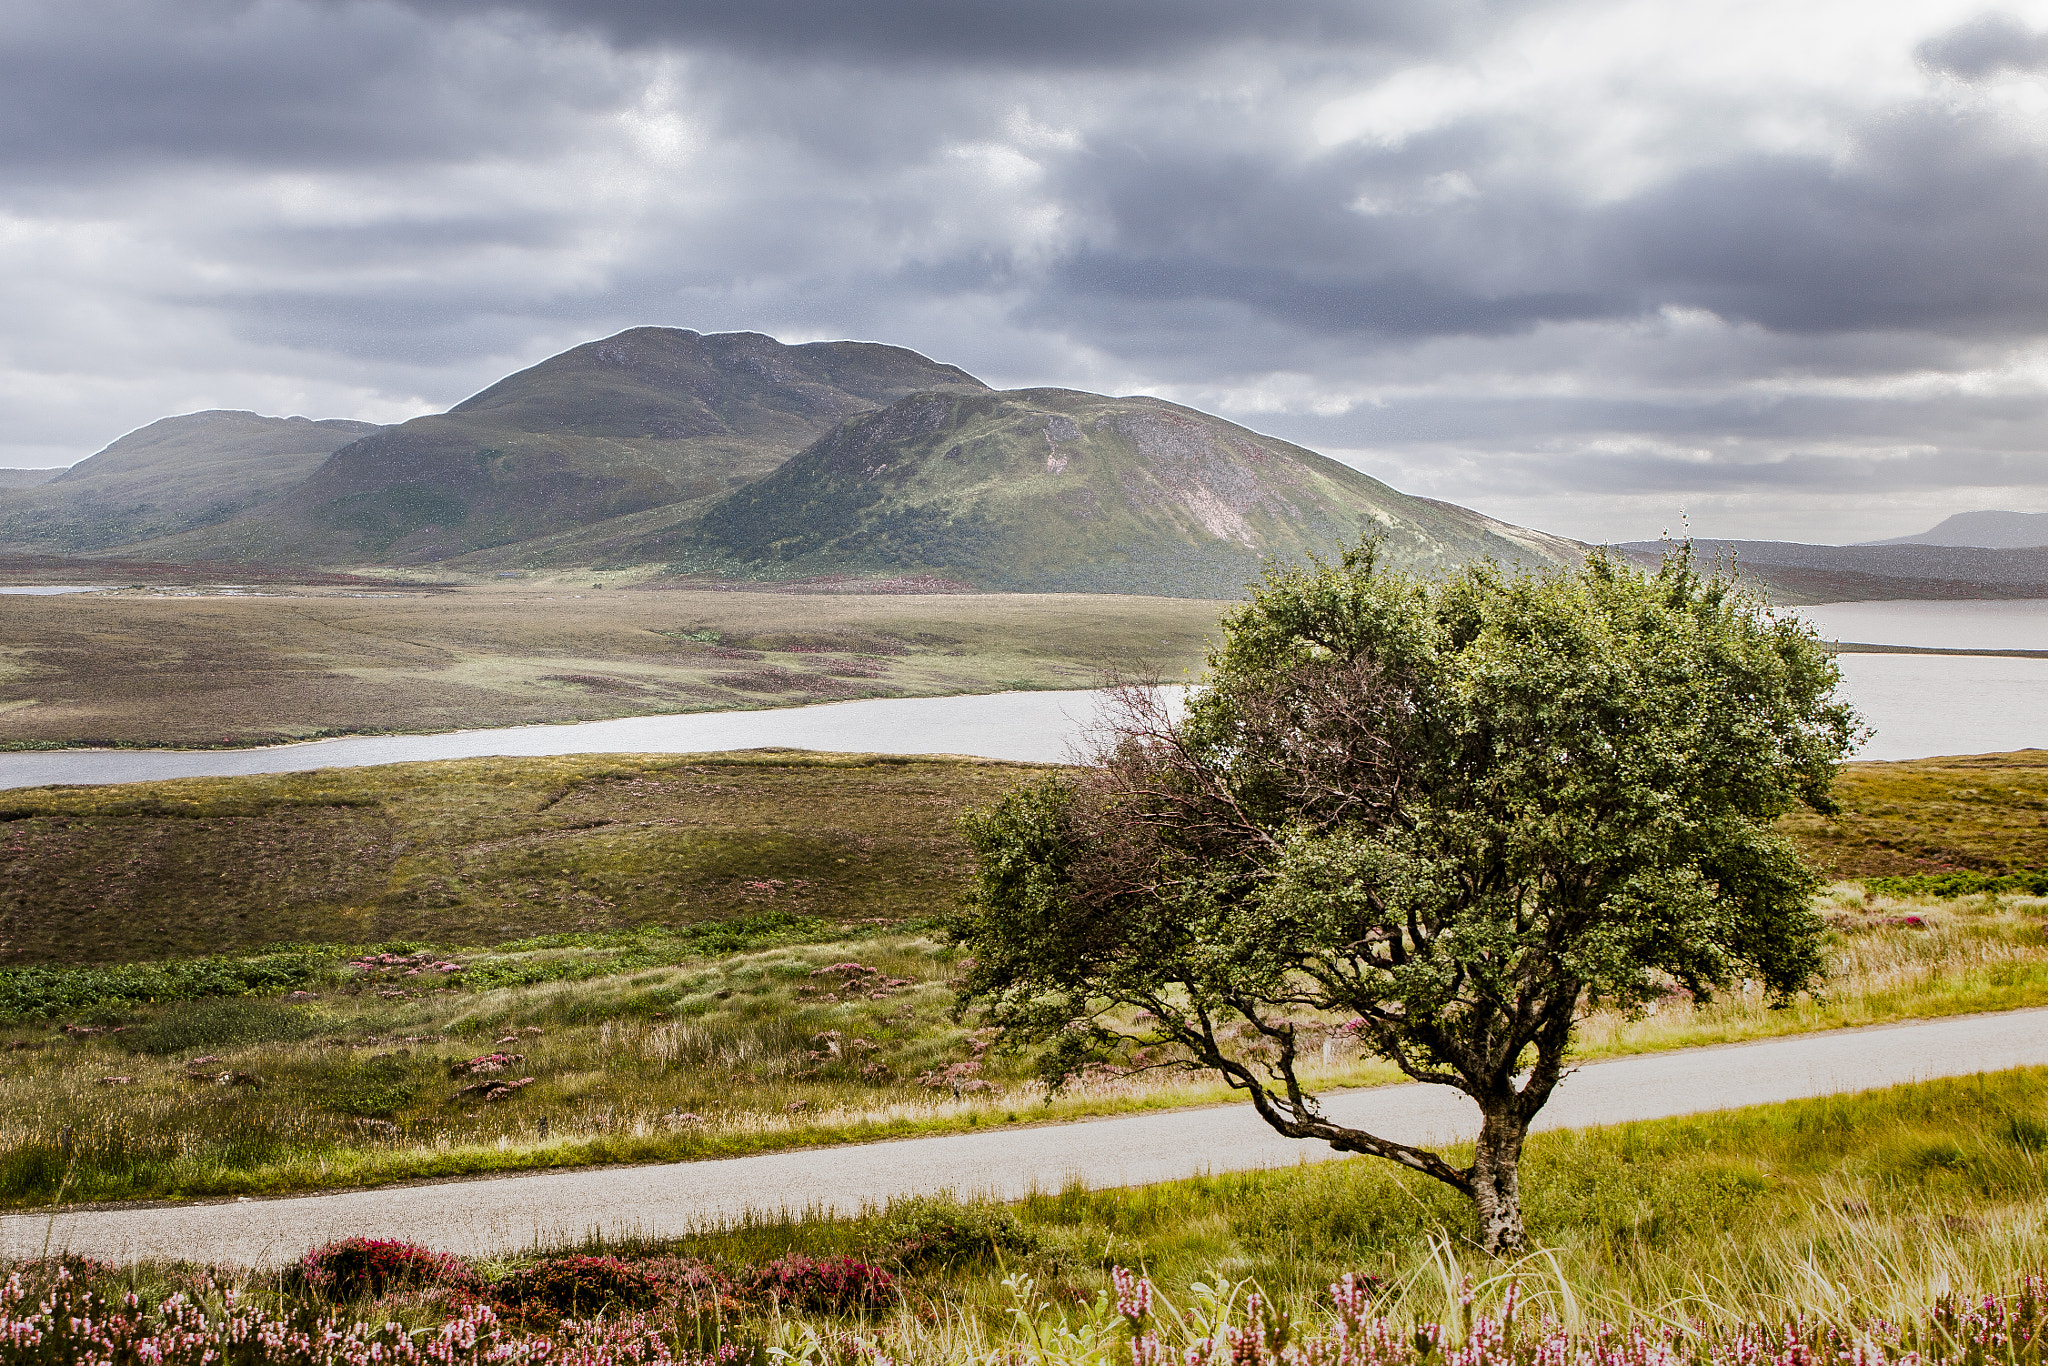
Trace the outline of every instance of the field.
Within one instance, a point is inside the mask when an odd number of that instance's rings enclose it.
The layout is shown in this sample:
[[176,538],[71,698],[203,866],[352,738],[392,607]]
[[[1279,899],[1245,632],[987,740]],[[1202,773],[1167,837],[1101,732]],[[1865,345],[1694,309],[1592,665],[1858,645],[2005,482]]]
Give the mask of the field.
[[1222,605],[1186,599],[1065,595],[845,595],[662,589],[613,580],[426,588],[395,581],[388,589],[319,586],[288,596],[224,595],[192,588],[126,590],[112,594],[0,598],[0,746],[116,745],[231,746],[349,733],[431,731],[850,699],[1096,686],[1109,671],[1178,678],[1197,663]]

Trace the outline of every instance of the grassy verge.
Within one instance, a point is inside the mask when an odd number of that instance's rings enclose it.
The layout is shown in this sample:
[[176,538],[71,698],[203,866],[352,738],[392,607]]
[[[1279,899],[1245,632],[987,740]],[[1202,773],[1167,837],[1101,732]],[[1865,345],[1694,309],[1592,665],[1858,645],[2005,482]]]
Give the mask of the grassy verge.
[[[1248,1366],[1341,1359],[1332,1341],[1296,1359],[1281,1347],[1338,1328],[1327,1286],[1349,1276],[1366,1291],[1348,1317],[1354,1360],[1421,1366],[1437,1349],[1479,1366],[1575,1359],[1589,1345],[1618,1366],[1763,1360],[1900,1359],[2034,1366],[2044,1345],[2040,1285],[2022,1282],[2048,1263],[2048,1069],[2031,1069],[1703,1116],[1533,1137],[1524,1175],[1535,1252],[1513,1264],[1485,1260],[1462,1239],[1466,1210],[1436,1184],[1370,1158],[1108,1191],[1066,1190],[1002,1207],[926,1197],[840,1219],[753,1219],[671,1240],[585,1244],[477,1266],[442,1262],[419,1279],[338,1297],[289,1274],[214,1271],[192,1264],[71,1268],[112,1299],[131,1289],[147,1302],[176,1290],[227,1316],[224,1292],[281,1320],[308,1311],[413,1330],[416,1343],[484,1297],[511,1314],[535,1287],[577,1285],[587,1328],[532,1314],[527,1327],[592,1342],[591,1362],[644,1360],[601,1327],[699,1352],[724,1343],[727,1361],[816,1363],[1018,1361],[1095,1366],[1136,1359],[1130,1338],[1156,1333],[1161,1359]],[[1965,1332],[1973,1291],[2021,1291],[2021,1302],[1994,1334]],[[1139,1267],[1160,1291],[1138,1323],[1118,1314],[1114,1267]],[[1781,1354],[1788,1319],[1810,1347]],[[1599,1324],[1620,1324],[1641,1337],[1600,1333]],[[1434,1342],[1412,1333],[1439,1324]]]
[[[943,1279],[945,1299],[998,1316],[1010,1301],[1000,1279],[1020,1266],[1071,1303],[1103,1290],[1110,1265],[1143,1266],[1162,1287],[1249,1281],[1306,1316],[1330,1283],[1351,1272],[1379,1282],[1381,1312],[1408,1321],[1457,1319],[1460,1280],[1481,1281],[1480,1305],[1496,1300],[1508,1274],[1574,1326],[1633,1318],[1734,1322],[1794,1314],[1902,1316],[1960,1287],[2004,1285],[2048,1264],[2048,1069],[2027,1069],[1707,1115],[1531,1137],[1523,1182],[1532,1243],[1542,1249],[1511,1270],[1476,1253],[1467,1239],[1468,1210],[1454,1192],[1390,1164],[1364,1158],[1102,1191],[1071,1190],[1034,1196],[1012,1207],[1023,1234]],[[848,1252],[886,1262],[904,1207],[849,1219],[758,1219],[667,1243],[613,1247],[637,1255],[658,1249],[732,1264],[760,1263],[796,1250],[816,1257]],[[966,1205],[961,1222],[987,1227],[988,1214]]]

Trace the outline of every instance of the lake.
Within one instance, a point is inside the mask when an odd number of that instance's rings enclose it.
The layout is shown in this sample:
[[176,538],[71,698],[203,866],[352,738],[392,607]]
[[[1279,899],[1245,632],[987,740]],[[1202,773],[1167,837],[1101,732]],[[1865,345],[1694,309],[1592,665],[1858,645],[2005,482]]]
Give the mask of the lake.
[[[233,751],[69,751],[0,753],[0,788],[281,772],[435,759],[615,752],[681,753],[774,746],[899,754],[950,753],[1039,762],[1067,760],[1104,703],[1100,692],[1072,691],[859,701],[757,711],[704,713],[421,735],[356,737]],[[1878,731],[1857,757],[1887,760],[2048,746],[2048,659],[1855,654],[1840,657],[1846,694]],[[2048,601],[1851,603],[1797,609],[1832,639],[1926,647],[2048,649]]]

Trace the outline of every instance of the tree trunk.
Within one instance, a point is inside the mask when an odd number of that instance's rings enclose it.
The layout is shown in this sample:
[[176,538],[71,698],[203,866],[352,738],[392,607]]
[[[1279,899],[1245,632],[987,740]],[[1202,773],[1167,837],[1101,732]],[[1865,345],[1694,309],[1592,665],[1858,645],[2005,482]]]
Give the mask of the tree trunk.
[[1485,1111],[1471,1174],[1479,1243],[1489,1255],[1516,1254],[1525,1248],[1525,1233],[1519,1195],[1519,1163],[1526,1134],[1526,1123],[1506,1111]]

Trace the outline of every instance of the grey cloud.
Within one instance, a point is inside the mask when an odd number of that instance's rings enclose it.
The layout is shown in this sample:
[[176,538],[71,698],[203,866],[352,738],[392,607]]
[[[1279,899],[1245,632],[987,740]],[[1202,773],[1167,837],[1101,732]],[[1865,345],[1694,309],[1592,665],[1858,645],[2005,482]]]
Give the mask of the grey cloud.
[[1915,53],[1925,67],[1965,80],[1980,80],[2004,71],[2028,72],[2048,69],[2048,34],[2034,32],[2009,14],[1990,12],[1925,41]]
[[424,13],[526,12],[564,29],[596,31],[620,43],[716,48],[759,56],[820,58],[886,65],[931,61],[985,66],[1083,69],[1133,62],[1155,62],[1218,45],[1269,42],[1297,44],[1370,44],[1412,49],[1437,45],[1521,6],[1501,0],[1453,0],[1424,6],[1407,0],[1161,0],[1014,0],[999,4],[964,4],[957,0],[764,0],[742,5],[725,0],[411,0]]
[[1686,176],[1615,211],[1599,229],[1608,259],[1631,258],[1647,300],[1693,304],[1784,332],[1819,332],[1911,328],[1984,335],[2034,331],[2048,321],[2048,171],[2038,147],[2017,145],[1987,119],[1923,108],[1893,114],[1864,129],[1857,155],[1840,168],[1816,158],[1752,157]]
[[574,137],[564,118],[615,106],[628,91],[613,59],[515,32],[435,24],[388,5],[329,6],[232,0],[14,0],[0,24],[0,163],[69,183],[114,169],[131,172],[198,163],[368,169],[505,152],[531,156]]

